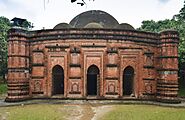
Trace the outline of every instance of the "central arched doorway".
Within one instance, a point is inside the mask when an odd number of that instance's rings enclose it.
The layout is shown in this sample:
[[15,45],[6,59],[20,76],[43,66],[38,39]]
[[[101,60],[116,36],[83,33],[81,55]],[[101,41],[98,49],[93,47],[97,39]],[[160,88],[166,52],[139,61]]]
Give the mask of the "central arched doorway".
[[99,69],[96,65],[92,65],[88,68],[87,73],[87,95],[99,95],[99,89],[98,91],[99,87]]
[[133,67],[129,66],[125,68],[123,74],[123,95],[131,95],[133,93],[133,89],[134,77],[134,71]]
[[53,67],[52,72],[52,95],[60,94],[64,94],[64,72],[63,68],[59,65],[57,65]]

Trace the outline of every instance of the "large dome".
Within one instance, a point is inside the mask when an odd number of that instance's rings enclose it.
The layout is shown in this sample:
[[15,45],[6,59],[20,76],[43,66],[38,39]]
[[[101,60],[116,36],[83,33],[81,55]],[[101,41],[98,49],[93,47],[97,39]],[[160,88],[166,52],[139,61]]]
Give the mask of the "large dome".
[[114,27],[119,25],[118,21],[112,16],[109,14],[103,11],[97,10],[93,10],[89,11],[82,13],[78,15],[74,18],[71,20],[70,25],[75,28],[84,28],[87,24],[92,23],[96,23],[100,25],[104,28],[114,28]]

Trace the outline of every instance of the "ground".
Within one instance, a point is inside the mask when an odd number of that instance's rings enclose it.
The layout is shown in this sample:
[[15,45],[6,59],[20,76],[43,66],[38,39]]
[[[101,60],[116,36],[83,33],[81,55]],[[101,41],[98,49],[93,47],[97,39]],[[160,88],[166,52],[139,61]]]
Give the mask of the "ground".
[[183,108],[171,108],[147,105],[121,105],[117,106],[119,105],[115,106],[114,107],[112,111],[107,113],[103,116],[102,115],[101,120],[184,120],[185,116],[185,109]]
[[88,104],[36,104],[32,105],[23,105],[8,107],[0,107],[0,120],[184,120],[185,116],[185,108],[177,108],[165,107],[150,105],[119,105],[108,105]]
[[[118,100],[118,102],[110,103],[113,101],[109,101],[103,102],[98,102],[100,103],[85,101],[72,102],[64,101],[66,102],[61,102],[61,100],[56,101],[52,102],[48,100],[38,100],[34,101],[30,100],[26,102],[20,103],[4,103],[3,100],[5,98],[6,88],[7,90],[6,84],[0,84],[0,120],[149,120],[147,119],[154,120],[184,120],[185,116],[185,103],[177,105],[169,105],[172,107],[163,107],[166,106],[170,106],[167,104],[162,104],[164,106],[157,106],[161,104],[161,103],[155,103],[155,105],[143,105],[146,104],[151,104],[150,102],[142,103],[142,104],[135,102],[130,102],[129,100],[129,106],[127,102],[120,104]],[[185,96],[185,90],[181,90],[180,93],[181,96]],[[179,108],[174,108],[174,107],[178,107]]]

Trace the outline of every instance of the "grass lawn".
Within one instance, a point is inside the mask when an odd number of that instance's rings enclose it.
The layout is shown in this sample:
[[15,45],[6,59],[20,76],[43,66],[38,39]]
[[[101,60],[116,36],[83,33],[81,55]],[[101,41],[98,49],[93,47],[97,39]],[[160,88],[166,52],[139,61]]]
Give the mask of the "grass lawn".
[[0,107],[0,119],[6,118],[6,120],[63,120],[63,117],[65,113],[60,110],[61,109],[63,105],[50,105],[44,104],[46,105],[26,105],[22,106],[6,107]]
[[[85,108],[87,107],[82,107],[85,105],[71,105],[51,104],[38,104],[36,105],[26,105],[22,106],[6,107],[0,107],[0,120],[2,119],[11,120],[67,120],[74,120],[82,114],[82,116],[87,115],[89,111],[90,110]],[[151,105],[111,105],[111,110],[106,113],[102,114],[99,115],[97,120],[184,120],[185,118],[185,108],[178,108],[162,107]],[[81,120],[91,120],[93,116],[91,116],[91,118],[84,117],[87,119],[81,118]],[[84,112],[78,112],[78,110],[83,108]],[[88,104],[88,106],[92,111],[92,106]],[[100,111],[106,111],[106,107]]]
[[7,91],[7,85],[5,84],[0,84],[0,95],[5,94]]
[[107,113],[103,116],[102,115],[101,120],[184,120],[185,118],[185,108],[171,108],[148,105],[117,105],[113,110]]

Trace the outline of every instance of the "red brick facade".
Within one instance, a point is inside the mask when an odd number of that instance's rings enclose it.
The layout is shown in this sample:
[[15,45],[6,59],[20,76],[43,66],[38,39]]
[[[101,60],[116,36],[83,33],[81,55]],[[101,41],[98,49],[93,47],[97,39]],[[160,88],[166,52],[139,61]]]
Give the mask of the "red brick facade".
[[68,98],[89,99],[93,98],[100,99],[115,99],[134,98],[151,99],[172,101],[177,98],[178,84],[178,50],[177,52],[179,36],[177,32],[170,30],[159,33],[151,33],[134,30],[109,28],[71,28],[55,29],[32,31],[28,31],[18,28],[13,28],[9,31],[8,52],[8,95],[6,99],[8,101],[18,101],[38,97],[48,98],[53,97]]

